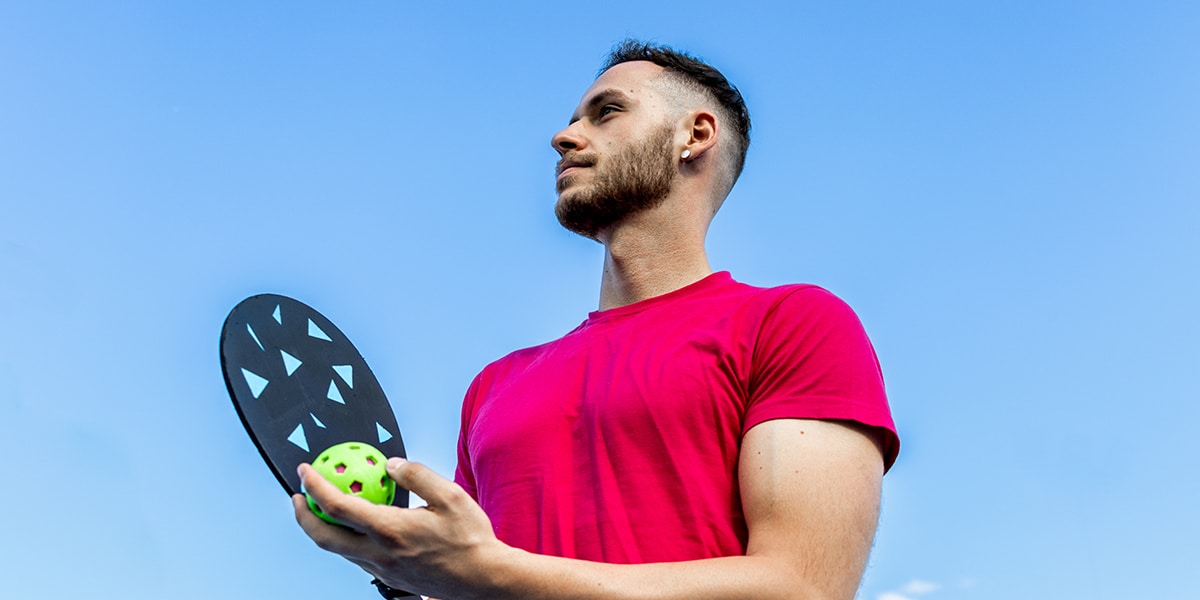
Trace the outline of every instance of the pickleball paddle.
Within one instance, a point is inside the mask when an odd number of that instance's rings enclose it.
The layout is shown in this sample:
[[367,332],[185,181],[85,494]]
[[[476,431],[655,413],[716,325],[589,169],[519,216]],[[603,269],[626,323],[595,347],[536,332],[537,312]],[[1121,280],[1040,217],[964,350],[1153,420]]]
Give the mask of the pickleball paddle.
[[[394,413],[376,377],[348,338],[326,317],[300,301],[282,295],[264,294],[247,298],[234,307],[223,325],[220,342],[220,355],[224,379],[235,408],[245,428],[272,473],[289,494],[302,493],[297,468],[303,462],[311,463],[323,450],[341,442],[365,442],[378,448],[386,457],[407,457]],[[409,499],[407,491],[398,490],[392,505],[407,508]],[[406,592],[381,588],[386,598],[412,597]]]

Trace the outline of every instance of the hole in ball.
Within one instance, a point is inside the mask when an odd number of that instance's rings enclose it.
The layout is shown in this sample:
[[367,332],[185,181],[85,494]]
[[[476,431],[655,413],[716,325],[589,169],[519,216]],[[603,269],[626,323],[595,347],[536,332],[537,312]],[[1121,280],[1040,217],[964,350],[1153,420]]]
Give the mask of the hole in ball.
[[336,473],[341,474],[345,472],[347,468],[345,464],[343,463],[344,464],[339,464],[335,466],[335,469]]
[[350,485],[351,492],[356,494],[362,492],[363,486],[361,482],[355,481]]

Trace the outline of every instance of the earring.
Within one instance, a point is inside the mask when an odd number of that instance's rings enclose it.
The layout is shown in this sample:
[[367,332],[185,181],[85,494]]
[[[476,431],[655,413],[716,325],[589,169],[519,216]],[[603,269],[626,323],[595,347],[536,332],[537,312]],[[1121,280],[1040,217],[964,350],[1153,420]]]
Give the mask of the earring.
[[689,158],[691,155],[690,149],[686,149],[682,152],[681,159],[685,160]]

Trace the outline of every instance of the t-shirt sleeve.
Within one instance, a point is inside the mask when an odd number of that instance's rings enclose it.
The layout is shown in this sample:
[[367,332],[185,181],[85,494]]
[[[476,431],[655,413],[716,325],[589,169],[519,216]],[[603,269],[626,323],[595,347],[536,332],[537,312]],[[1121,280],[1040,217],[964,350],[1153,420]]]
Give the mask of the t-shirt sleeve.
[[475,400],[482,373],[472,381],[465,396],[462,407],[460,428],[457,446],[457,464],[453,480],[458,484],[474,499],[478,501],[477,487],[468,449],[467,436],[475,407]]
[[806,286],[793,289],[782,296],[766,315],[755,343],[749,401],[744,427],[745,431],[765,421],[784,418],[847,420],[878,428],[883,435],[884,465],[888,470],[895,461],[899,448],[899,441],[886,396],[881,369],[873,347],[858,317],[848,305],[828,291],[818,287]]

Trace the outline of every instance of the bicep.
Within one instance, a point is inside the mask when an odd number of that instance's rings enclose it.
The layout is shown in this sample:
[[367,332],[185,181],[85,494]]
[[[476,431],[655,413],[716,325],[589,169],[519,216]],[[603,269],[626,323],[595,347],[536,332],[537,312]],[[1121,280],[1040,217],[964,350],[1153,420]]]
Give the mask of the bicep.
[[852,598],[860,582],[878,522],[883,466],[877,430],[847,422],[792,419],[780,419],[763,422],[749,430],[743,438],[739,469],[739,482],[749,533],[747,554],[776,560],[807,587],[815,588],[834,598]]

